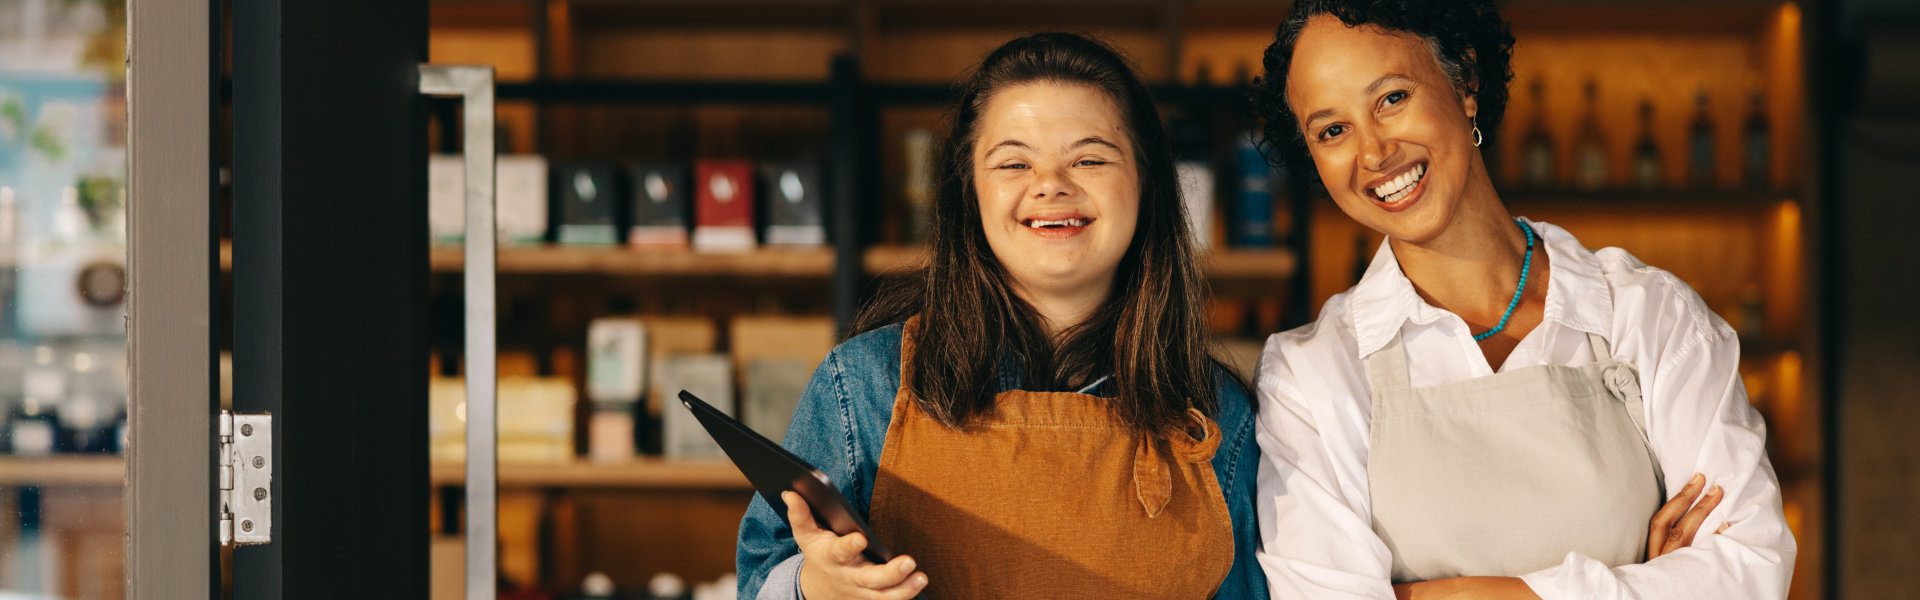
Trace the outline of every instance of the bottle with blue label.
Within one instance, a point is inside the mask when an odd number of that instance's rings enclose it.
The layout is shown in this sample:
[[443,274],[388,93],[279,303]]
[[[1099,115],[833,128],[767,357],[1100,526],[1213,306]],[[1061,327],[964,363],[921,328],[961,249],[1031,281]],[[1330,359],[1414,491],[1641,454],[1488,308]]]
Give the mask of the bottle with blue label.
[[1762,92],[1756,91],[1752,93],[1750,114],[1744,125],[1742,138],[1743,154],[1742,181],[1747,187],[1757,189],[1769,187],[1770,183],[1771,155],[1771,143],[1770,128]]
[[1690,185],[1697,188],[1706,188],[1714,186],[1715,176],[1715,128],[1709,112],[1710,104],[1708,94],[1702,90],[1696,97],[1696,108],[1694,117],[1689,126],[1688,151],[1688,180]]
[[1261,151],[1254,143],[1252,134],[1242,134],[1237,142],[1236,153],[1240,181],[1235,192],[1233,221],[1229,231],[1231,244],[1238,247],[1265,248],[1274,246],[1274,201],[1273,190],[1278,187],[1284,176],[1281,170],[1270,165]]

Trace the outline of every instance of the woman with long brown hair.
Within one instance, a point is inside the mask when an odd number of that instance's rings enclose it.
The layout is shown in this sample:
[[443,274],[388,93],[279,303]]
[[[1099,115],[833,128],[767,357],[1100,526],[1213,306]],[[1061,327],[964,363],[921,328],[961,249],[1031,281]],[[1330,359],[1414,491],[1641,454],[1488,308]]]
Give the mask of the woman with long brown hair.
[[803,500],[789,492],[785,516],[755,498],[742,524],[738,557],[742,595],[776,598],[1208,597],[1266,597],[1254,550],[1251,490],[1256,463],[1249,392],[1211,357],[1203,315],[1206,286],[1198,270],[1166,137],[1151,97],[1130,65],[1104,44],[1070,34],[1036,34],[1011,41],[990,54],[964,85],[941,158],[929,263],[869,305],[849,338],[822,363],[802,398],[783,445],[824,470],[897,557],[877,566],[859,556],[866,543],[858,533],[840,537],[814,523]]

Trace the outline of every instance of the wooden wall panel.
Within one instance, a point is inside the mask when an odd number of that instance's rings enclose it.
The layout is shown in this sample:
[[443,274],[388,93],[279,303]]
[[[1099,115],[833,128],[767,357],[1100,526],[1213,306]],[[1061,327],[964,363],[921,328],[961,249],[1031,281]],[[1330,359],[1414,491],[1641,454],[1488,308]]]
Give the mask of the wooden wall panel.
[[[494,66],[496,82],[529,81],[539,76],[537,40],[531,29],[504,27],[435,27],[429,37],[429,60],[436,64],[487,65]],[[538,151],[537,136],[537,110],[533,104],[525,102],[499,102],[496,107],[497,124],[504,129],[503,150],[515,153],[533,153]],[[439,141],[437,132],[429,138]]]
[[728,29],[684,31],[656,30],[580,30],[576,32],[578,76],[589,78],[635,78],[713,80],[786,80],[815,82],[827,80],[832,57],[850,50],[844,34],[811,30]]
[[[977,66],[994,48],[1031,31],[1015,28],[939,30],[917,30],[897,33],[881,32],[872,40],[864,58],[864,75],[870,79],[884,81],[943,82],[957,81]],[[1110,44],[1135,63],[1149,81],[1163,80],[1169,72],[1165,33],[1159,32],[1129,30],[1079,32],[1094,36]]]

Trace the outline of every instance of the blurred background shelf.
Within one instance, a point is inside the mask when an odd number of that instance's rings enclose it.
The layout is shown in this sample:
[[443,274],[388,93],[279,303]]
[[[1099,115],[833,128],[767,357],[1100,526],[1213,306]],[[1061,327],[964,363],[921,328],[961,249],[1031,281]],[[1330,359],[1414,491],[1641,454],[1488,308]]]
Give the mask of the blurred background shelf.
[[[678,249],[543,245],[500,248],[497,255],[497,271],[502,274],[539,275],[591,274],[666,277],[750,277],[825,278],[831,275],[834,257],[832,248],[762,249],[736,253],[709,253]],[[1222,249],[1203,254],[1205,273],[1216,280],[1282,282],[1293,276],[1298,266],[1298,256],[1286,248],[1269,249]],[[923,247],[888,244],[869,247],[864,254],[864,270],[873,275],[897,274],[919,266],[926,259]],[[461,273],[465,262],[461,246],[437,246],[430,251],[431,270],[437,273]],[[220,249],[223,271],[232,269],[231,244],[223,243]]]
[[[731,463],[723,461],[681,461],[656,458],[638,458],[630,463],[502,463],[498,471],[500,486],[507,488],[556,488],[622,490],[751,490],[751,485]],[[125,461],[121,456],[56,455],[36,458],[0,457],[0,486],[87,487],[124,485]],[[430,480],[434,486],[458,486],[464,483],[464,464],[439,462],[430,467]]]
[[[671,460],[656,458],[637,458],[631,462],[615,463],[572,462],[547,464],[535,463],[501,463],[497,473],[502,488],[548,488],[626,490],[752,490],[751,485],[731,463],[724,461]],[[437,462],[431,466],[430,479],[435,487],[464,485],[465,463]]]
[[119,456],[96,456],[56,455],[43,457],[0,457],[0,487],[31,486],[70,487],[115,487],[125,485],[125,461]]

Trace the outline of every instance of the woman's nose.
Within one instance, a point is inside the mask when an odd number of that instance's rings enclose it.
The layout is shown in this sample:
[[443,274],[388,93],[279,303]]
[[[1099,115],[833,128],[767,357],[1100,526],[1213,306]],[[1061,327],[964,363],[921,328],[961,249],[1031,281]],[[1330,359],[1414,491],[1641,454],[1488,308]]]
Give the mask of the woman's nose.
[[1356,129],[1355,133],[1360,150],[1360,167],[1370,171],[1380,171],[1391,164],[1391,160],[1397,147],[1393,140],[1375,127],[1362,127]]
[[1052,197],[1069,197],[1077,195],[1078,189],[1066,167],[1036,167],[1036,178],[1031,189],[1033,199],[1046,199]]

